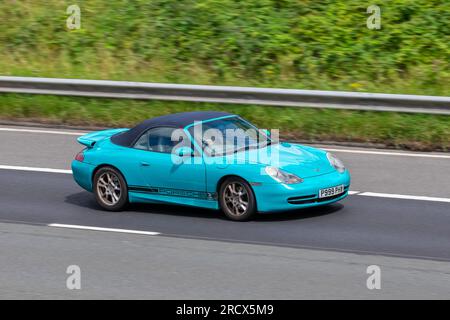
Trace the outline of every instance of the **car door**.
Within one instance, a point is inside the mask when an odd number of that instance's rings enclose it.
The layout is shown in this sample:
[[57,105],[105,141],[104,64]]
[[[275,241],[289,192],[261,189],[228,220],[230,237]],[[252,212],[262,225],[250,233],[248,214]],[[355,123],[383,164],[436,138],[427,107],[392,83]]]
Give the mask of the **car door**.
[[150,129],[139,138],[135,144],[136,154],[138,158],[139,169],[143,177],[146,182],[146,186],[141,191],[145,192],[146,189],[150,194],[175,198],[180,198],[203,199],[207,197],[206,190],[206,180],[205,164],[201,161],[177,161],[172,152],[178,141],[172,141],[172,133],[177,128],[167,127],[159,127]]

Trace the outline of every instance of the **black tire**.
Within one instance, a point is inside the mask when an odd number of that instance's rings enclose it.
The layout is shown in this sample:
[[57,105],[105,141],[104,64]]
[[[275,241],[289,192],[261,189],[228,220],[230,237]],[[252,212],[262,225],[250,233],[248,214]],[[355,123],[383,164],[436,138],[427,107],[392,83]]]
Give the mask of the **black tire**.
[[228,177],[221,185],[219,189],[219,195],[218,195],[220,207],[223,213],[230,219],[236,221],[247,221],[254,217],[257,211],[256,208],[256,200],[252,189],[248,183],[244,179],[237,177]]
[[[98,204],[104,209],[110,211],[120,211],[124,209],[128,203],[128,186],[122,174],[116,169],[110,166],[106,166],[99,169],[95,174],[93,180],[93,193]],[[120,192],[118,190],[115,186],[119,186]],[[109,182],[107,177],[111,177]]]

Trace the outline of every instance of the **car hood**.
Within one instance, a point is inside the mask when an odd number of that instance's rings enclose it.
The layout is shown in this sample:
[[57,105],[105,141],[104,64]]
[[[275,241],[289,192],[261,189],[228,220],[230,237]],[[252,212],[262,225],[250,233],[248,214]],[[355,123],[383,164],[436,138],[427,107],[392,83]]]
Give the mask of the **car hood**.
[[320,175],[332,172],[335,170],[330,164],[326,157],[326,152],[321,150],[296,144],[286,143],[278,143],[258,150],[256,149],[252,149],[245,152],[239,152],[234,155],[240,163],[255,164],[273,166],[294,174],[302,178],[306,178]]

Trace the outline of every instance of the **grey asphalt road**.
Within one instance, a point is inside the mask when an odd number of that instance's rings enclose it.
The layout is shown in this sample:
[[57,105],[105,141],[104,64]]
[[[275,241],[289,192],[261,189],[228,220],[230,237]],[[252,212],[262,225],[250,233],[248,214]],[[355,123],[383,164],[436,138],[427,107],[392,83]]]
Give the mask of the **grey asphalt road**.
[[[48,227],[0,223],[0,298],[7,299],[25,298],[30,299],[321,299],[449,299],[450,268],[448,263],[434,261],[362,255],[335,252],[285,248],[271,246],[173,238],[157,236],[147,236],[52,228]],[[67,290],[66,281],[69,276],[66,272],[69,265],[79,265],[81,273],[81,290]],[[381,290],[367,290],[366,282],[369,276],[366,272],[369,265],[379,265],[381,272]]]
[[[351,153],[343,152],[334,152],[341,158],[352,173],[352,190],[412,195],[440,197],[450,197],[450,183],[448,179],[450,172],[450,158],[434,158]],[[83,147],[76,142],[77,135],[65,135],[19,132],[0,131],[0,164],[13,164],[19,166],[24,166],[66,169],[70,169],[70,163],[73,158]],[[47,130],[69,132],[80,132],[80,130],[54,129],[18,127],[9,127],[15,129]],[[358,148],[349,148],[330,146],[319,146],[358,151]],[[428,153],[440,155],[450,156],[450,153]],[[411,152],[402,152],[409,155]]]
[[331,250],[412,257],[426,257],[450,261],[450,216],[449,203],[376,198],[352,196],[337,204],[305,210],[260,215],[254,222],[238,223],[227,220],[217,211],[186,207],[161,205],[132,205],[128,211],[119,213],[106,212],[100,209],[90,193],[83,191],[74,183],[71,175],[0,170],[0,180],[9,182],[0,186],[0,221],[7,221],[43,224],[55,223],[161,232],[165,235],[187,238],[208,239],[309,248],[321,248]]
[[[253,222],[237,223],[226,220],[216,211],[161,205],[133,205],[127,212],[111,213],[100,210],[90,194],[79,188],[68,174],[0,170],[0,298],[190,298],[194,299],[213,298],[253,298],[257,299],[286,298],[450,298],[450,203],[440,202],[350,196],[341,203],[326,207],[260,216]],[[450,159],[334,152],[342,158],[353,173],[352,190],[450,198]],[[71,159],[82,148],[74,142],[76,136],[24,132],[0,131],[0,165],[23,166],[68,169]],[[159,236],[144,236],[47,227],[51,223],[55,223],[161,232]],[[83,289],[78,292],[65,289],[65,270],[69,264],[79,265],[85,274]],[[380,265],[384,279],[381,290],[368,290],[365,285],[367,265]]]

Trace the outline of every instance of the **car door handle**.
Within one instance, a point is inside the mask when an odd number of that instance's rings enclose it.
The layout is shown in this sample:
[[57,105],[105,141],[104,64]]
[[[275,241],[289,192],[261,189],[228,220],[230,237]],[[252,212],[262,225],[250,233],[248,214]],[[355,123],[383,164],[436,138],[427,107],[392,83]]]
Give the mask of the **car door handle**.
[[150,166],[150,164],[146,162],[141,162],[140,165],[143,166]]

